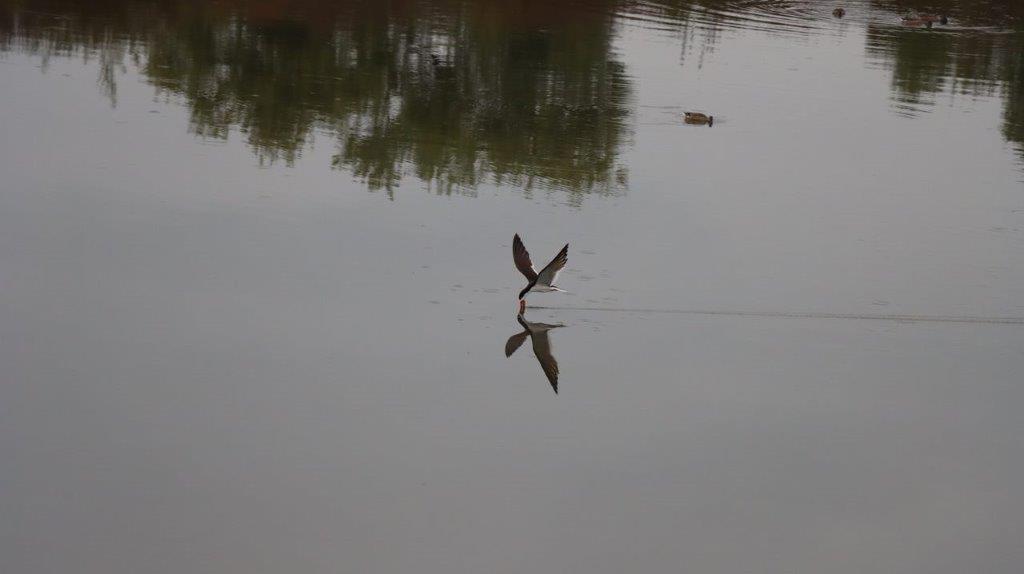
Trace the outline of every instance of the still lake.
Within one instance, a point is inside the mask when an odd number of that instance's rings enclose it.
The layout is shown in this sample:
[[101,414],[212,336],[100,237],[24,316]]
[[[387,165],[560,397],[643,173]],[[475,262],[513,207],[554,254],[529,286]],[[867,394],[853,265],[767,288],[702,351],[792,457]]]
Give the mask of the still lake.
[[[1024,4],[1009,0],[851,1],[373,1],[0,0],[0,554],[10,574],[542,573],[1019,573],[1024,558]],[[530,338],[515,316],[523,283],[510,254],[516,232],[540,266],[570,242],[562,294],[530,295],[524,322],[559,326]],[[557,390],[537,362],[546,341],[557,364]],[[929,28],[900,18],[925,11],[950,18]],[[684,124],[687,110],[714,116],[712,126]]]

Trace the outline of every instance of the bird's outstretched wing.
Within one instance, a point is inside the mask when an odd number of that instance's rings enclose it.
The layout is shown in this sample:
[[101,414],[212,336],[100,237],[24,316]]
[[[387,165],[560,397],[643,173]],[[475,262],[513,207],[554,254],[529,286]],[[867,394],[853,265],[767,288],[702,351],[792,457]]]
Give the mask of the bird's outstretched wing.
[[507,340],[505,347],[505,356],[510,357],[522,344],[529,335],[528,329],[513,335]]
[[559,369],[558,364],[551,351],[547,330],[542,330],[532,334],[532,342],[535,355],[540,365],[553,389],[556,394],[558,393],[558,383]]
[[526,277],[528,281],[533,282],[538,276],[534,269],[530,256],[517,233],[513,241],[513,255],[515,264],[519,271]]
[[568,244],[566,244],[558,254],[554,258],[537,276],[537,282],[543,285],[554,285],[559,273],[567,263],[567,256]]

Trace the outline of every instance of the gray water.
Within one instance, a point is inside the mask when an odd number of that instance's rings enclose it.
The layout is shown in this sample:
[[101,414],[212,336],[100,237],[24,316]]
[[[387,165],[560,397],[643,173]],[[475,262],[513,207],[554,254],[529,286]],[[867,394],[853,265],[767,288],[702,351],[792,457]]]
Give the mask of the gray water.
[[[1017,573],[1024,562],[1024,384],[1024,34],[1015,2],[846,2],[842,20],[831,16],[831,2],[523,3],[109,2],[97,6],[24,0],[0,5],[0,554],[10,573],[402,573],[644,572]],[[546,332],[559,370],[556,395],[527,338],[508,358],[505,343],[520,331],[516,295],[526,282],[511,263],[511,240],[517,232],[541,266],[568,241],[569,263],[559,282],[570,293],[530,295],[525,321],[563,326]],[[952,16],[947,26],[908,28],[898,16],[927,8]],[[713,114],[712,127],[683,124],[684,110]]]

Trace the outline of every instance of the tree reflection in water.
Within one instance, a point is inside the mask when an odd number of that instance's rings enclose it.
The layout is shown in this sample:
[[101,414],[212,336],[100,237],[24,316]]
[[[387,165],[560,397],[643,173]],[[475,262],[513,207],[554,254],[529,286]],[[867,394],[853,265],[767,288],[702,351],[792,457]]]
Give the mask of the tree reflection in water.
[[[763,33],[808,36],[823,22],[812,22],[813,11],[763,4],[747,6],[728,0],[658,0],[628,3],[621,0],[587,0],[583,3],[432,0],[381,3],[368,0],[230,0],[213,4],[176,0],[102,0],[76,5],[54,0],[0,0],[0,49],[42,55],[44,67],[53,54],[99,59],[101,87],[116,106],[118,74],[131,62],[166,99],[180,99],[190,110],[190,130],[205,138],[224,138],[239,129],[261,162],[295,163],[318,133],[337,141],[332,165],[391,195],[402,180],[413,175],[439,193],[469,193],[484,180],[530,189],[568,190],[573,204],[589,193],[610,194],[625,190],[629,175],[620,155],[629,135],[631,80],[612,47],[618,15],[678,31],[684,53],[697,47],[700,60],[723,38],[722,31],[750,27]],[[912,115],[927,109],[941,93],[1001,97],[1004,107],[1003,136],[1024,151],[1024,34],[1007,32],[1024,19],[1024,3],[1002,0],[981,3],[962,0],[899,1],[873,0],[866,15],[852,14],[845,20],[866,22],[867,55],[892,70],[892,98],[897,112]],[[949,14],[953,25],[940,31],[906,30],[896,24],[897,15],[922,11]]]
[[951,17],[950,27],[930,30],[903,29],[895,25],[869,25],[866,37],[868,54],[892,69],[892,98],[898,110],[911,114],[931,106],[937,96],[943,94],[994,97],[1000,97],[1004,105],[1002,132],[1005,139],[1015,145],[1024,159],[1024,28],[1024,3],[1011,0],[993,0],[984,3],[955,0],[931,0],[927,2],[874,0],[873,5],[896,16],[909,13],[945,14]]
[[359,2],[228,2],[211,6],[182,1],[150,2],[123,0],[68,7],[54,2],[21,2],[5,11],[2,36],[7,48],[42,54],[100,54],[101,84],[116,104],[116,69],[130,58],[165,98],[181,97],[190,110],[192,132],[207,138],[226,138],[233,129],[240,129],[261,161],[294,163],[319,131],[338,139],[333,166],[352,172],[372,189],[392,190],[410,173],[442,192],[467,191],[486,179],[531,189],[536,185],[566,189],[574,194],[612,193],[625,187],[627,175],[618,158],[626,133],[630,87],[624,68],[611,52],[613,22],[605,9],[587,10],[543,2]]

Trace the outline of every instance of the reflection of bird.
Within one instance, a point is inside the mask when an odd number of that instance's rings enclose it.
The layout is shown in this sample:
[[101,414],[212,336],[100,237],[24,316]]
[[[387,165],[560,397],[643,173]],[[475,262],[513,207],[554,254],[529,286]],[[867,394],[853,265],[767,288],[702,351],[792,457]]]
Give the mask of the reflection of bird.
[[713,116],[695,112],[684,112],[684,122],[689,124],[702,125],[708,125],[710,128],[713,124]]
[[838,18],[842,18],[845,14],[845,10],[841,7],[838,7],[833,10],[832,15]]
[[520,313],[524,311],[526,306],[525,297],[527,293],[538,292],[565,292],[554,285],[559,273],[566,264],[568,244],[566,244],[553,260],[538,273],[534,269],[530,256],[517,233],[513,241],[513,253],[515,265],[530,283],[519,293]]
[[547,331],[565,325],[559,324],[532,323],[525,320],[522,314],[518,314],[517,321],[523,326],[524,331],[511,336],[505,344],[505,357],[510,357],[522,344],[528,335],[531,339],[534,353],[555,393],[558,394],[558,384],[559,368],[557,362],[551,353],[551,348]]

